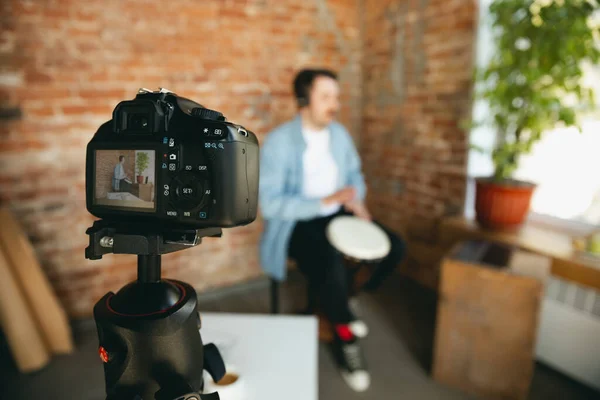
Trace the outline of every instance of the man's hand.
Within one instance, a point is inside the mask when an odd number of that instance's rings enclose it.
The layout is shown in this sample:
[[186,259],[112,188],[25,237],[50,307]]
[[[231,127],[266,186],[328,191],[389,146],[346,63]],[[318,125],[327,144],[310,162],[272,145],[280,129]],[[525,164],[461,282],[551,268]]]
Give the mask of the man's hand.
[[358,200],[354,200],[344,204],[344,208],[349,212],[353,213],[356,217],[370,221],[372,218],[367,208],[363,202]]
[[329,205],[338,203],[343,204],[353,201],[355,197],[356,193],[355,188],[348,186],[341,189],[329,196],[325,197],[322,201],[323,205]]

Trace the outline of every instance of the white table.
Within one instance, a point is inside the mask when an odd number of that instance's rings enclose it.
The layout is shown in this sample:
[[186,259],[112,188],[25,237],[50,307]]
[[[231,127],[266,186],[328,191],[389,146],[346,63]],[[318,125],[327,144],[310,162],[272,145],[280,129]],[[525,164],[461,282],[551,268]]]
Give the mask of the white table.
[[235,367],[244,381],[245,400],[318,400],[318,322],[314,316],[283,316],[217,313],[201,313],[202,321],[201,335],[204,343],[215,343],[220,350],[226,363]]

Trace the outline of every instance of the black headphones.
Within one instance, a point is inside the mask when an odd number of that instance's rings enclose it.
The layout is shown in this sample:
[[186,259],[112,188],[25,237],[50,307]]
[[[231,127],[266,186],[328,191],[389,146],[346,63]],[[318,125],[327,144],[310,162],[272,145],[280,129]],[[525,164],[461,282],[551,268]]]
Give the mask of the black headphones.
[[309,98],[310,96],[309,89],[316,77],[323,75],[331,78],[337,80],[337,75],[333,71],[325,69],[303,69],[295,77],[293,85],[297,103],[300,108],[310,105]]
[[298,106],[299,107],[304,107],[309,105],[309,98],[307,97],[298,97],[296,98]]

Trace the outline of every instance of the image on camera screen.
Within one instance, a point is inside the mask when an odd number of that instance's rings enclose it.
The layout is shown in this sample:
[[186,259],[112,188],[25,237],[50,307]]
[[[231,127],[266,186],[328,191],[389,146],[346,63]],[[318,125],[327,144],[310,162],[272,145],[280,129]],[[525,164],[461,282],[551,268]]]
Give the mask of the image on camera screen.
[[95,190],[94,197],[95,205],[115,207],[125,210],[148,212],[155,212],[155,150],[95,150]]

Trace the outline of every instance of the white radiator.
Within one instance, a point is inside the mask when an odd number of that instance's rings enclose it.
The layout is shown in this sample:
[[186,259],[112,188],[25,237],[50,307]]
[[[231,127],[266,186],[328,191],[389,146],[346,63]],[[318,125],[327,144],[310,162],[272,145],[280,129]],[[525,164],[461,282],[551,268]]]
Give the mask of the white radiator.
[[600,292],[574,283],[554,278],[550,278],[541,311],[536,350],[537,359],[581,382],[600,390]]

